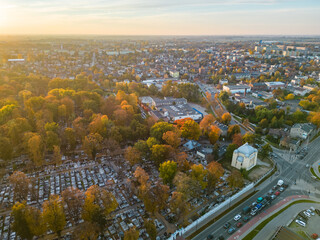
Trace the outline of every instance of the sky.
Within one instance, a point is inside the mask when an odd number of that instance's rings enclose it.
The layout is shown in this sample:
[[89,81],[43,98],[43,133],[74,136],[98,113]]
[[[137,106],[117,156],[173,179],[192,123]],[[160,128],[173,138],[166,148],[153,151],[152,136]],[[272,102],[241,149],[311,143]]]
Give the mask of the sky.
[[89,0],[0,0],[0,34],[87,34],[110,35],[320,35],[320,0]]

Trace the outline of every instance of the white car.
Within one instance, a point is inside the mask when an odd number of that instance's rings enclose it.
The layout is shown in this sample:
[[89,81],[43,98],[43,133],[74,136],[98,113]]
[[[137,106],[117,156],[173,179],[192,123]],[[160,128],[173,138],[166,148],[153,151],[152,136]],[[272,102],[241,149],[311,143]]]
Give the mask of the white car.
[[313,216],[316,214],[312,211],[310,210],[312,209],[307,209],[306,211]]
[[312,205],[310,208],[312,211],[315,211],[315,209]]
[[298,220],[295,220],[295,222],[301,226],[306,227],[306,223],[302,221]]
[[239,214],[235,216],[234,219],[236,221],[240,220],[241,219],[241,215]]
[[310,213],[309,213],[306,211],[302,212],[309,218],[311,217]]

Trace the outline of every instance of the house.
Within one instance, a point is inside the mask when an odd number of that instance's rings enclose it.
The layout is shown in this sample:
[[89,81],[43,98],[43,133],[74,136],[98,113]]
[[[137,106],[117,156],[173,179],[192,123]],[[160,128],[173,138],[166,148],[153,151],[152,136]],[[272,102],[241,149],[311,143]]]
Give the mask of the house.
[[293,90],[294,95],[303,96],[311,91],[309,90],[304,88],[298,87],[294,88],[294,92]]
[[198,142],[194,140],[190,140],[184,144],[183,143],[183,147],[184,147],[189,151],[194,150],[202,146],[201,145],[199,142]]
[[295,138],[306,139],[309,137],[313,137],[317,132],[316,127],[314,124],[308,123],[300,123],[293,125],[293,126],[290,131],[290,137]]
[[257,163],[257,159],[258,151],[257,149],[251,146],[247,143],[245,143],[245,144],[239,147],[238,149],[234,150],[232,160],[231,166],[232,166],[238,169],[244,169],[249,170],[254,167]]

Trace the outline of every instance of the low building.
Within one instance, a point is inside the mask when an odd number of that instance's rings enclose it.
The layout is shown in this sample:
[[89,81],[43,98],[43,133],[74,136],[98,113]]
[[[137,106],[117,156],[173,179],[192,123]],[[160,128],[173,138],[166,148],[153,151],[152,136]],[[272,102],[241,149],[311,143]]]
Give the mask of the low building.
[[249,170],[255,166],[256,166],[257,162],[257,160],[258,150],[247,143],[245,143],[245,144],[241,146],[233,152],[233,154],[231,166],[232,166],[238,169],[244,169]]
[[252,83],[248,85],[250,86],[252,91],[262,91],[267,90],[267,85],[263,82],[260,82],[256,83]]
[[316,127],[314,124],[308,123],[299,123],[294,125],[293,125],[290,131],[290,137],[295,138],[305,139],[313,137],[317,132]]
[[163,112],[164,116],[167,117],[173,122],[177,120],[183,119],[186,118],[190,118],[196,121],[200,120],[203,118],[203,114],[200,112],[194,109],[190,106],[187,104],[182,104],[180,105],[172,105],[164,107],[159,111],[162,112]]
[[164,99],[154,98],[152,98],[152,106],[158,108],[164,106],[176,105],[187,104],[187,100],[184,98],[178,98],[168,97],[164,97]]
[[303,96],[311,91],[309,90],[304,88],[298,87],[294,88],[294,92],[293,90],[294,95]]
[[242,93],[246,93],[251,92],[251,87],[248,85],[224,85],[223,88],[223,90],[232,93],[230,94]]
[[281,89],[285,88],[285,83],[281,82],[267,82],[265,83],[267,86],[268,90],[272,90],[280,88]]

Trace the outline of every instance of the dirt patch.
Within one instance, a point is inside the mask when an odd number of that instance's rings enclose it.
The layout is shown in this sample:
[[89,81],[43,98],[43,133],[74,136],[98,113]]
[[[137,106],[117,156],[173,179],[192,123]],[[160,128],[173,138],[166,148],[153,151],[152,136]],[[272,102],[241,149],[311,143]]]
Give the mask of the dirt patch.
[[252,170],[248,175],[248,178],[252,181],[254,181],[258,179],[266,173],[272,168],[270,167],[260,165],[258,166],[257,166],[253,169]]

